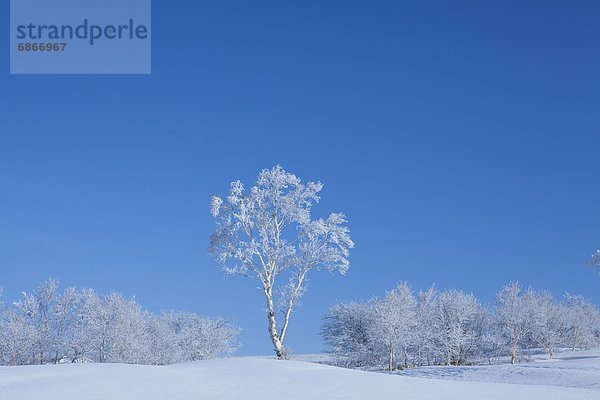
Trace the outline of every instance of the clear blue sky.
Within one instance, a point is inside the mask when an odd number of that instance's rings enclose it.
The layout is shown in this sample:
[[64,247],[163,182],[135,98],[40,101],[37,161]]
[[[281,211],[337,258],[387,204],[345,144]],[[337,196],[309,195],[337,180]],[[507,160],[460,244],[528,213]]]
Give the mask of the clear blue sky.
[[[229,182],[238,178],[250,184],[260,170],[278,163],[305,180],[320,180],[326,185],[316,213],[346,212],[356,245],[347,276],[313,275],[308,294],[290,326],[289,345],[294,352],[319,352],[323,347],[318,334],[321,317],[334,302],[379,295],[402,279],[421,289],[435,282],[439,288],[456,287],[472,292],[488,303],[502,285],[513,279],[560,295],[565,291],[579,293],[600,304],[600,278],[584,267],[584,260],[600,246],[600,5],[597,1],[357,2],[350,1],[246,2],[155,1],[153,5],[153,71],[151,76],[9,76],[8,39],[0,41],[3,72],[0,76],[0,284],[9,300],[51,275],[60,279],[63,285],[86,286],[134,295],[151,310],[180,309],[231,318],[243,328],[241,354],[270,354],[262,296],[252,280],[224,277],[206,252],[213,222],[209,213],[209,194],[226,192]],[[2,4],[3,24],[8,24],[8,4]]]

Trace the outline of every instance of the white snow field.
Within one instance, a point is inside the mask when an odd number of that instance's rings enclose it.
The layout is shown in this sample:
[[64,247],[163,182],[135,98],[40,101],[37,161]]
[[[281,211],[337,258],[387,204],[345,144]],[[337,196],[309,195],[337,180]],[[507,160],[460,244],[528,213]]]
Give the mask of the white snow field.
[[423,399],[534,399],[547,400],[558,399],[573,400],[600,399],[600,352],[576,352],[561,355],[555,360],[534,362],[518,366],[505,365],[463,368],[437,367],[415,369],[406,373],[392,374],[352,370],[298,361],[279,361],[271,359],[248,357],[221,359],[166,366],[149,366],[114,364],[69,364],[36,366],[0,367],[0,400],[93,400],[108,399],[112,400],[245,399],[284,399],[288,400],[307,399],[367,399],[390,398]]
[[550,360],[542,356],[531,362],[513,365],[509,364],[462,367],[454,367],[444,366],[416,368],[397,372],[404,376],[474,382],[491,382],[532,385],[540,385],[592,389],[597,391],[596,398],[600,400],[600,351],[578,351],[576,352],[566,352],[557,354],[554,359]]

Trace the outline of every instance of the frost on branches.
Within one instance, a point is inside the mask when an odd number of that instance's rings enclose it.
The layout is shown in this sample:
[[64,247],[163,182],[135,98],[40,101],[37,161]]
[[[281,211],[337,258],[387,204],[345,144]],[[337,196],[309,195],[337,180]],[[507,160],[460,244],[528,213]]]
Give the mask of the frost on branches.
[[221,318],[206,318],[190,313],[175,312],[154,314],[144,310],[134,298],[127,299],[117,293],[99,294],[91,289],[78,290],[69,288],[59,294],[57,281],[49,278],[32,293],[23,293],[20,299],[7,308],[0,302],[0,365],[43,364],[65,362],[109,362],[158,365],[211,358],[232,353],[236,347],[236,339],[239,329]]
[[321,333],[336,364],[348,367],[377,367],[391,370],[426,365],[467,365],[479,362],[491,363],[501,357],[515,364],[532,352],[543,350],[552,359],[557,348],[586,349],[600,346],[600,309],[580,296],[566,295],[562,301],[557,301],[547,292],[536,291],[531,288],[524,289],[516,282],[509,283],[497,293],[495,305],[485,307],[471,294],[453,289],[438,292],[433,287],[414,296],[408,284],[403,282],[380,299],[376,298],[364,303],[352,302],[335,305],[324,318]]
[[379,340],[387,346],[388,360],[388,366],[389,370],[393,370],[396,365],[396,355],[400,350],[403,357],[403,364],[408,367],[407,350],[410,340],[410,336],[416,324],[415,311],[416,302],[409,285],[402,281],[396,288],[386,293],[384,298],[373,303],[375,318],[376,323],[374,327],[380,338]]
[[[288,173],[279,165],[269,170],[265,169],[259,175],[255,186],[247,190],[240,181],[232,182],[227,197],[212,196],[211,212],[216,222],[216,229],[210,239],[210,250],[226,274],[237,274],[258,279],[265,298],[268,322],[268,331],[278,359],[286,359],[284,343],[292,311],[305,291],[309,273],[313,270],[339,271],[343,275],[349,267],[348,254],[354,244],[350,238],[344,214],[334,212],[327,218],[311,219],[311,207],[319,201],[319,193],[323,187],[321,183],[308,182],[304,184],[295,175]],[[282,312],[283,320],[277,321],[278,310]],[[279,330],[278,322],[283,322]]]

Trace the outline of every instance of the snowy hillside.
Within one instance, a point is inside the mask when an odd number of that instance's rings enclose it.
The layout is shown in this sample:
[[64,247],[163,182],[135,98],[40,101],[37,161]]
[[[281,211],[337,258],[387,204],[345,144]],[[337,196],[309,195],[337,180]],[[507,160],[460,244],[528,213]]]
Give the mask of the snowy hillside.
[[[0,367],[0,400],[59,400],[142,399],[146,400],[209,399],[349,399],[384,398],[402,396],[413,399],[545,399],[583,400],[600,398],[600,352],[578,352],[564,355],[553,361],[541,361],[519,366],[506,365],[469,368],[422,368],[409,372],[420,377],[359,371],[297,361],[282,362],[270,359],[249,357],[222,359],[166,366],[151,366],[112,364],[71,364],[36,366]],[[518,384],[498,383],[503,381],[518,382]]]

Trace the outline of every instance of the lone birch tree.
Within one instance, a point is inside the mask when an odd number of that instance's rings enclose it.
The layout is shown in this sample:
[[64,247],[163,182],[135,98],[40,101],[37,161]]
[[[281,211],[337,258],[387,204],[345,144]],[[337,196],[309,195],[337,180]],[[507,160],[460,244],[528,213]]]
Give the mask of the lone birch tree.
[[[292,311],[306,290],[308,275],[312,270],[338,271],[343,275],[349,268],[348,253],[354,244],[350,238],[345,216],[340,213],[331,213],[328,218],[311,219],[311,207],[320,200],[319,194],[323,186],[320,182],[301,183],[300,179],[279,166],[261,171],[256,184],[248,192],[240,181],[231,182],[228,197],[212,196],[211,212],[216,222],[216,229],[211,236],[209,250],[227,275],[235,274],[254,278],[260,281],[266,304],[269,335],[278,359],[287,358],[284,343]],[[278,331],[277,311],[282,312],[282,326]]]

